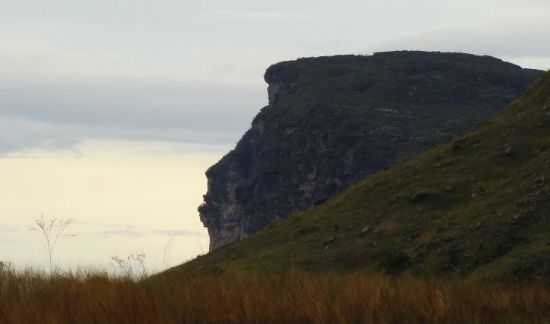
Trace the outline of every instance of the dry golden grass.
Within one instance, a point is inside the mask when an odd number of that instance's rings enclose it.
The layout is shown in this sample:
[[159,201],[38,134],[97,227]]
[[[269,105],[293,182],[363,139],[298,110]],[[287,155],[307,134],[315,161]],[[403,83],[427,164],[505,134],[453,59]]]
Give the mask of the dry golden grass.
[[128,278],[114,278],[105,273],[67,273],[50,276],[30,272],[18,273],[5,267],[0,272],[0,324],[40,323],[45,324],[69,324],[191,323],[426,323],[550,323],[550,287],[542,285],[502,285],[467,282],[449,282],[427,281],[407,277],[395,278],[364,274],[336,275],[315,275],[295,273],[259,277],[240,274],[230,274],[172,279],[162,276],[139,282]]

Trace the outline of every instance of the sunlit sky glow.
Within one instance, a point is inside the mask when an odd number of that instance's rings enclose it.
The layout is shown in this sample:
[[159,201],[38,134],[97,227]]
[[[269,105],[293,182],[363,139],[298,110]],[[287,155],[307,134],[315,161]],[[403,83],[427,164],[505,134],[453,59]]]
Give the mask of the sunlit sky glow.
[[172,144],[128,142],[84,142],[72,151],[30,151],[11,154],[9,158],[0,159],[0,190],[3,194],[0,212],[3,221],[0,225],[0,255],[13,255],[18,264],[41,266],[46,255],[39,232],[28,230],[41,215],[71,219],[72,223],[58,243],[57,260],[65,266],[98,265],[107,266],[112,256],[125,257],[131,253],[147,253],[149,263],[157,268],[176,264],[207,250],[208,240],[196,217],[196,210],[203,192],[205,179],[202,174],[206,165],[213,164],[224,147],[176,146]]
[[223,1],[79,0],[0,0],[0,180],[0,259],[23,265],[43,266],[46,260],[37,233],[27,229],[39,215],[74,219],[69,235],[60,241],[56,261],[64,266],[108,266],[110,257],[145,251],[150,268],[159,270],[186,260],[207,249],[207,236],[198,219],[196,209],[205,190],[204,170],[232,147],[266,101],[263,72],[271,63],[300,57],[339,54],[369,54],[375,51],[405,49],[456,51],[496,56],[524,66],[543,69],[550,68],[550,2],[546,0],[477,0],[443,1],[431,0],[339,1],[317,0],[264,2],[248,0]]

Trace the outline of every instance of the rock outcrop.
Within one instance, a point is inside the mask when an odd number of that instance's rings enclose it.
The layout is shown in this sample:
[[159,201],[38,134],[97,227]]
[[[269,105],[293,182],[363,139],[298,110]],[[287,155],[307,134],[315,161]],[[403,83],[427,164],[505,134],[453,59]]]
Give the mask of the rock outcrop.
[[503,108],[542,72],[525,69],[492,57],[453,53],[403,52],[378,53],[371,56],[345,56],[310,58],[276,64],[267,69],[265,79],[268,84],[269,105],[262,109],[235,148],[207,171],[208,191],[199,210],[202,222],[209,230],[211,251],[245,237],[276,220],[324,201],[347,186],[401,159],[408,158],[477,126]]

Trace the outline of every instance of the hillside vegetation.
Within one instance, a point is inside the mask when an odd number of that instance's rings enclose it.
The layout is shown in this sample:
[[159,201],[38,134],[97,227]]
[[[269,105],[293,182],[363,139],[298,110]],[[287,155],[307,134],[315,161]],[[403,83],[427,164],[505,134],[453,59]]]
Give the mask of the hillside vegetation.
[[227,246],[167,272],[167,276],[177,275],[183,272],[208,272],[221,273],[229,271],[275,272],[291,270],[348,272],[353,271],[378,271],[393,274],[408,273],[431,276],[503,279],[525,279],[550,278],[550,143],[550,73],[531,84],[528,90],[494,118],[475,131],[429,151],[412,160],[404,161],[391,168],[368,177],[323,204],[295,214],[287,220],[279,220],[247,239]]

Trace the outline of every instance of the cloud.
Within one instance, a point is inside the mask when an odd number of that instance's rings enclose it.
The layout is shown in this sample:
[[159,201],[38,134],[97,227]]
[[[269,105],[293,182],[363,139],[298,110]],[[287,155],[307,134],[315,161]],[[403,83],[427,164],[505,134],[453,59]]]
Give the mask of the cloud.
[[[142,229],[140,230],[132,228],[127,228],[125,229],[116,229],[108,230],[92,233],[86,233],[89,234],[102,236],[133,237],[157,236],[174,237],[204,237],[208,234],[193,231],[177,230],[150,230]],[[75,236],[79,236],[76,233]]]
[[251,120],[266,100],[263,89],[251,89],[212,84],[184,84],[156,82],[105,82],[88,83],[78,82],[69,83],[65,82],[39,83],[23,82],[0,82],[0,128],[4,131],[0,143],[0,152],[9,152],[33,148],[55,149],[60,148],[70,148],[86,139],[111,139],[157,141],[166,141],[207,144],[225,144],[235,142],[242,131],[248,127]]
[[66,234],[72,237],[77,237],[85,235],[102,236],[131,237],[137,238],[149,236],[181,237],[204,237],[208,235],[202,231],[198,231],[167,228],[147,228],[142,226],[140,227],[129,224],[109,224],[77,221],[76,221],[71,226],[70,230]]
[[509,21],[496,23],[494,22],[467,27],[446,29],[406,36],[383,43],[376,50],[411,49],[466,52],[479,54],[490,55],[508,59],[522,63],[534,68],[550,69],[550,44],[547,40],[550,27],[550,20],[537,16],[521,19],[513,19]]
[[202,232],[198,232],[181,230],[153,230],[149,232],[153,235],[166,236],[174,237],[179,236],[184,236],[188,237],[191,236],[204,237],[207,235],[206,234]]
[[307,56],[358,53],[398,49],[418,49],[469,52],[492,55],[537,68],[547,68],[550,63],[550,43],[546,40],[550,26],[550,2],[546,0],[474,0],[452,1],[421,0],[414,2],[405,0],[369,1],[350,0],[343,3],[325,0],[262,2],[249,0],[221,1],[166,1],[158,4],[148,1],[93,1],[84,3],[65,0],[50,1],[22,0],[3,5],[0,53],[0,122],[3,132],[0,142],[0,153],[37,148],[70,148],[87,139],[137,139],[151,141],[182,141],[204,143],[234,143],[247,128],[254,115],[267,102],[262,77],[265,68],[274,62]]
[[4,234],[18,232],[20,229],[18,227],[8,224],[1,224],[0,222],[0,233],[2,233]]

